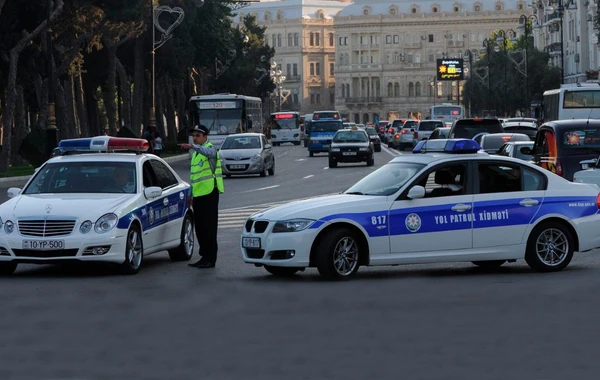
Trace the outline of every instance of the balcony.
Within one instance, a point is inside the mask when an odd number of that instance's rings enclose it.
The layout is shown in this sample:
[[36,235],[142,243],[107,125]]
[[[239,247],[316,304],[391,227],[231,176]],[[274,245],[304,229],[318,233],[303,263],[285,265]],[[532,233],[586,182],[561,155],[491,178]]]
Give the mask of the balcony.
[[421,69],[422,67],[422,63],[405,63],[403,67],[405,69]]
[[464,47],[464,41],[459,41],[449,40],[448,43],[448,47]]
[[302,77],[299,75],[286,75],[286,83],[296,82],[300,82],[302,81]]

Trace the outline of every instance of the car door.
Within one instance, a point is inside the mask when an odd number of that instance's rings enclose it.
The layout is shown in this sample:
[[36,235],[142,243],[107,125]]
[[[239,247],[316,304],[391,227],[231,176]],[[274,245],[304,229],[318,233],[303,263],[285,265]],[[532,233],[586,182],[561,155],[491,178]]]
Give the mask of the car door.
[[[144,209],[142,218],[143,230],[143,241],[145,250],[153,250],[164,238],[164,223],[160,213],[163,201],[163,196],[153,199],[146,199],[146,205]],[[142,193],[146,188],[153,187],[161,187],[158,179],[148,159],[142,163]]]
[[162,204],[157,205],[161,207],[161,218],[167,219],[161,221],[164,223],[164,236],[163,243],[167,243],[179,239],[181,234],[181,225],[183,214],[187,200],[187,195],[184,189],[184,185],[180,185],[178,180],[169,168],[161,161],[154,159],[149,160],[149,161],[155,173],[163,192],[162,197]]
[[506,161],[488,160],[477,162],[474,207],[474,223],[473,248],[495,247],[521,244],[527,226],[534,218],[543,203],[546,185],[546,177],[537,171],[514,162]]
[[466,161],[438,165],[425,173],[413,182],[412,186],[419,185],[424,187],[426,191],[425,198],[408,200],[403,193],[393,204],[389,212],[390,230],[390,251],[400,257],[407,254],[434,251],[451,253],[458,250],[472,249],[472,217],[473,195],[470,189],[468,171],[469,165]]
[[262,153],[264,162],[267,168],[271,168],[273,164],[273,153],[271,147],[267,142],[263,135],[261,137],[262,146],[263,150]]

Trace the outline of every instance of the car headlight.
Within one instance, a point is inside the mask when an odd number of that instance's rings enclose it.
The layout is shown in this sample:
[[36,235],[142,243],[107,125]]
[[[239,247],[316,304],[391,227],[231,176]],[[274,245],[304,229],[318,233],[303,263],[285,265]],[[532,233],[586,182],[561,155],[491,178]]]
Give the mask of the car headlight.
[[105,233],[109,231],[115,227],[117,223],[118,219],[118,217],[114,214],[110,213],[104,215],[98,219],[95,223],[95,227],[94,228],[97,233]]
[[340,148],[330,148],[330,151],[335,152],[339,152],[340,150]]
[[315,221],[310,219],[292,219],[294,220],[280,221],[276,222],[273,229],[273,233],[284,232],[296,232],[304,230],[310,227]]
[[358,149],[361,151],[367,151],[370,149],[367,147],[362,147]]
[[4,225],[4,229],[7,234],[9,234],[13,232],[14,230],[14,223],[10,220],[8,220]]
[[261,159],[261,155],[259,153],[255,154],[252,158],[252,160],[259,160]]
[[87,220],[83,222],[80,227],[80,231],[82,234],[86,234],[87,233],[91,230],[92,226],[92,222],[88,220]]
[[0,228],[2,228],[3,222],[2,218],[0,218]]

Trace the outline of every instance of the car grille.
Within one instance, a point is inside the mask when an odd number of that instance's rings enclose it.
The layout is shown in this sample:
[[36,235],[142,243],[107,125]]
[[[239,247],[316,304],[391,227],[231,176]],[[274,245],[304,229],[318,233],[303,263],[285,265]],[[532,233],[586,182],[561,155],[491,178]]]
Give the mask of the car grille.
[[33,250],[17,249],[13,249],[15,256],[20,257],[50,258],[67,257],[73,257],[77,255],[78,249],[47,250],[44,251],[40,250]]
[[19,220],[18,224],[20,234],[25,236],[46,237],[52,237],[63,236],[71,234],[75,225],[75,220],[45,220]]
[[265,232],[270,222],[266,221],[256,221],[256,222],[251,219],[249,219],[245,224],[245,229],[248,233],[252,231],[252,227],[254,226],[254,232],[257,233],[261,233]]
[[248,258],[255,259],[262,259],[264,255],[265,251],[262,249],[246,249],[246,254]]
[[5,256],[10,256],[10,254],[8,250],[4,247],[0,247],[0,255]]
[[359,147],[344,147],[340,149],[342,153],[343,152],[357,152],[359,151]]

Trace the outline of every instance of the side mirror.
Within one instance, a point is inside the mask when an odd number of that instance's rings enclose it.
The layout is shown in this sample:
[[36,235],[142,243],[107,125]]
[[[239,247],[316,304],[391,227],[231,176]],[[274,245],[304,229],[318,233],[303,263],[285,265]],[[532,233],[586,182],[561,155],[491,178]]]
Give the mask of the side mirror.
[[533,155],[533,150],[529,147],[521,147],[520,149],[520,153],[526,155]]
[[153,199],[161,196],[162,194],[162,190],[160,187],[156,186],[152,186],[144,189],[144,196],[148,199]]
[[10,198],[12,198],[20,194],[22,190],[22,189],[16,187],[12,187],[7,190],[7,196]]
[[410,199],[417,199],[424,198],[425,194],[425,188],[422,186],[417,185],[411,188],[406,196]]
[[270,144],[265,144],[264,147],[264,149],[268,149],[272,148],[272,145]]

